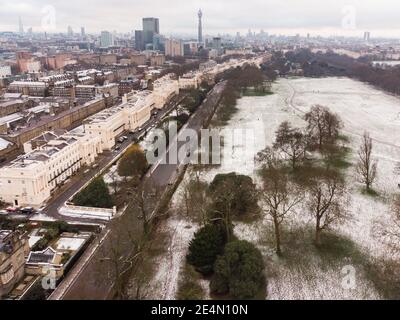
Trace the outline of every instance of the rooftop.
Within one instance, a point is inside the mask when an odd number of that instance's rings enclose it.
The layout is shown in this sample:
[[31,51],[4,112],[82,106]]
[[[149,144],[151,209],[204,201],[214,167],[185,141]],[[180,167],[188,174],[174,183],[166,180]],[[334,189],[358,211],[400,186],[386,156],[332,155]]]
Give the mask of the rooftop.
[[10,86],[39,86],[46,87],[46,83],[45,82],[33,81],[15,81],[11,83]]
[[0,230],[0,242],[3,242],[8,236],[12,234],[12,231],[8,230]]

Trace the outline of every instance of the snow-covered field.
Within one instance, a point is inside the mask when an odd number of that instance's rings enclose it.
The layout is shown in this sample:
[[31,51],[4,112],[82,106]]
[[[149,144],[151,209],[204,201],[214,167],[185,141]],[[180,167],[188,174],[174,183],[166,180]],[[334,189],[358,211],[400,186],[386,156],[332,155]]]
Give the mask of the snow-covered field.
[[[224,158],[221,167],[206,171],[205,178],[210,181],[219,173],[235,172],[256,177],[254,158],[257,153],[273,142],[276,130],[282,121],[289,121],[296,126],[304,126],[303,115],[314,105],[320,104],[328,107],[342,118],[344,125],[344,132],[350,139],[350,147],[354,150],[358,149],[363,132],[367,129],[374,140],[374,156],[379,162],[378,169],[379,177],[375,187],[380,194],[386,198],[398,191],[399,177],[394,174],[395,163],[400,162],[400,99],[385,93],[365,84],[346,78],[334,78],[316,79],[301,78],[297,79],[280,79],[273,87],[274,95],[262,97],[244,97],[238,101],[238,111],[224,129],[230,133],[234,129],[253,130],[254,141],[249,145],[245,145],[242,139],[224,139]],[[318,259],[308,262],[309,270],[304,274],[304,268],[290,268],[279,262],[273,252],[273,246],[266,244],[263,240],[262,228],[270,226],[270,222],[266,220],[261,223],[245,224],[237,224],[235,231],[240,238],[248,240],[260,247],[268,263],[274,270],[273,275],[268,275],[268,299],[371,299],[382,298],[365,275],[363,270],[356,265],[356,285],[354,289],[345,289],[342,284],[344,277],[341,270],[351,262],[351,258],[338,261],[327,267],[322,265]],[[362,253],[375,258],[385,257],[386,253],[381,242],[372,231],[377,221],[385,218],[389,207],[386,201],[362,195],[360,189],[354,178],[354,169],[348,169],[351,192],[350,219],[342,225],[336,227],[335,232],[353,241]],[[188,243],[193,230],[183,229],[187,222],[180,219],[173,219],[168,222],[168,227],[173,233],[171,248],[178,251],[160,261],[160,268],[157,276],[158,282],[164,280],[168,289],[161,290],[165,293],[157,298],[173,298],[177,287],[177,270],[183,265]],[[300,212],[291,223],[300,227],[305,227],[310,223],[306,212]]]

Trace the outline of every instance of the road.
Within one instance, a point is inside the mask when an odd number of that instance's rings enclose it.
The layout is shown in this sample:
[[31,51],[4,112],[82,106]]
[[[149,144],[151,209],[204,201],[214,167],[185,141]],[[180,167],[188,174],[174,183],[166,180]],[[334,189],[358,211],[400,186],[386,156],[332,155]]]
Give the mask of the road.
[[[87,251],[74,267],[66,278],[60,285],[50,298],[52,300],[102,300],[109,298],[110,289],[115,279],[112,273],[117,271],[112,267],[114,263],[107,263],[105,257],[108,259],[113,256],[118,257],[118,260],[125,260],[132,252],[132,236],[139,237],[142,230],[142,222],[137,220],[137,214],[129,214],[133,208],[128,208],[121,217],[119,223],[111,224],[106,227],[93,245]],[[189,120],[186,126],[191,129],[198,130],[202,128],[205,120],[212,116],[218,103],[225,84],[226,83],[219,83],[213,89],[198,110]],[[166,190],[169,184],[175,177],[179,164],[155,164],[150,171],[152,173],[150,177],[161,189]],[[175,142],[180,148],[184,143],[175,141],[166,152],[167,157]],[[155,206],[158,200],[153,200]]]
[[[70,183],[62,189],[58,191],[57,195],[53,196],[42,211],[42,213],[56,220],[63,220],[69,222],[88,222],[88,219],[64,216],[59,213],[59,209],[67,201],[88,182],[98,175],[112,163],[117,158],[123,154],[126,149],[146,133],[151,127],[157,123],[164,117],[177,107],[184,97],[178,97],[169,104],[154,117],[153,117],[142,127],[142,131],[133,135],[129,135],[129,139],[120,145],[120,149],[115,151],[107,151],[100,155],[99,156],[96,162],[97,166],[95,169],[91,168],[89,172],[85,174],[81,172],[76,176],[72,178]],[[95,223],[104,224],[104,220],[96,220],[90,219],[90,223]]]
[[[216,85],[213,90],[208,96],[199,109],[192,117],[184,128],[188,128],[198,131],[203,128],[204,120],[211,116],[214,112],[215,106],[218,102],[221,94],[225,86],[224,82]],[[175,174],[180,164],[159,164],[154,168],[150,171],[154,181],[161,186],[166,186]],[[187,143],[182,139],[182,129],[178,134],[178,139],[174,139],[167,150],[165,159],[169,159],[171,150],[178,150]]]

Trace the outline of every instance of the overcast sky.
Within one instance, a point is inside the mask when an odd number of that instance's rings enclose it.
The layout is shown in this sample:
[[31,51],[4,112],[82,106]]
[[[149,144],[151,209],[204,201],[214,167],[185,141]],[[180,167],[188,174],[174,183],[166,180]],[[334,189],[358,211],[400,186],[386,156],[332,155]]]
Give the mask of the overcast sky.
[[263,29],[267,32],[279,34],[304,34],[308,32],[314,35],[359,35],[367,30],[376,36],[389,36],[400,37],[400,1],[395,0],[240,0],[51,0],[0,0],[0,31],[18,31],[18,17],[21,16],[25,29],[32,26],[35,31],[40,31],[44,28],[51,29],[46,31],[66,32],[67,26],[71,25],[75,32],[79,32],[81,26],[85,27],[88,32],[97,32],[104,30],[126,32],[141,28],[141,17],[152,16],[160,18],[160,28],[162,34],[196,34],[197,22],[197,12],[200,7],[204,13],[203,19],[204,33],[209,34],[245,32],[249,29],[256,31]]

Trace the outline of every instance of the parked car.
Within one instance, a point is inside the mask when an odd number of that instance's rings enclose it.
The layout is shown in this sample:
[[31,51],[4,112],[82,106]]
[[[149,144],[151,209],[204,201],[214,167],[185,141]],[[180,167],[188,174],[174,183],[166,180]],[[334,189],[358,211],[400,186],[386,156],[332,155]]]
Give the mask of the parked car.
[[5,210],[9,213],[16,213],[20,210],[18,208],[14,207],[9,207]]
[[35,213],[35,212],[34,208],[30,207],[26,207],[21,209],[21,213],[27,215],[31,215]]

